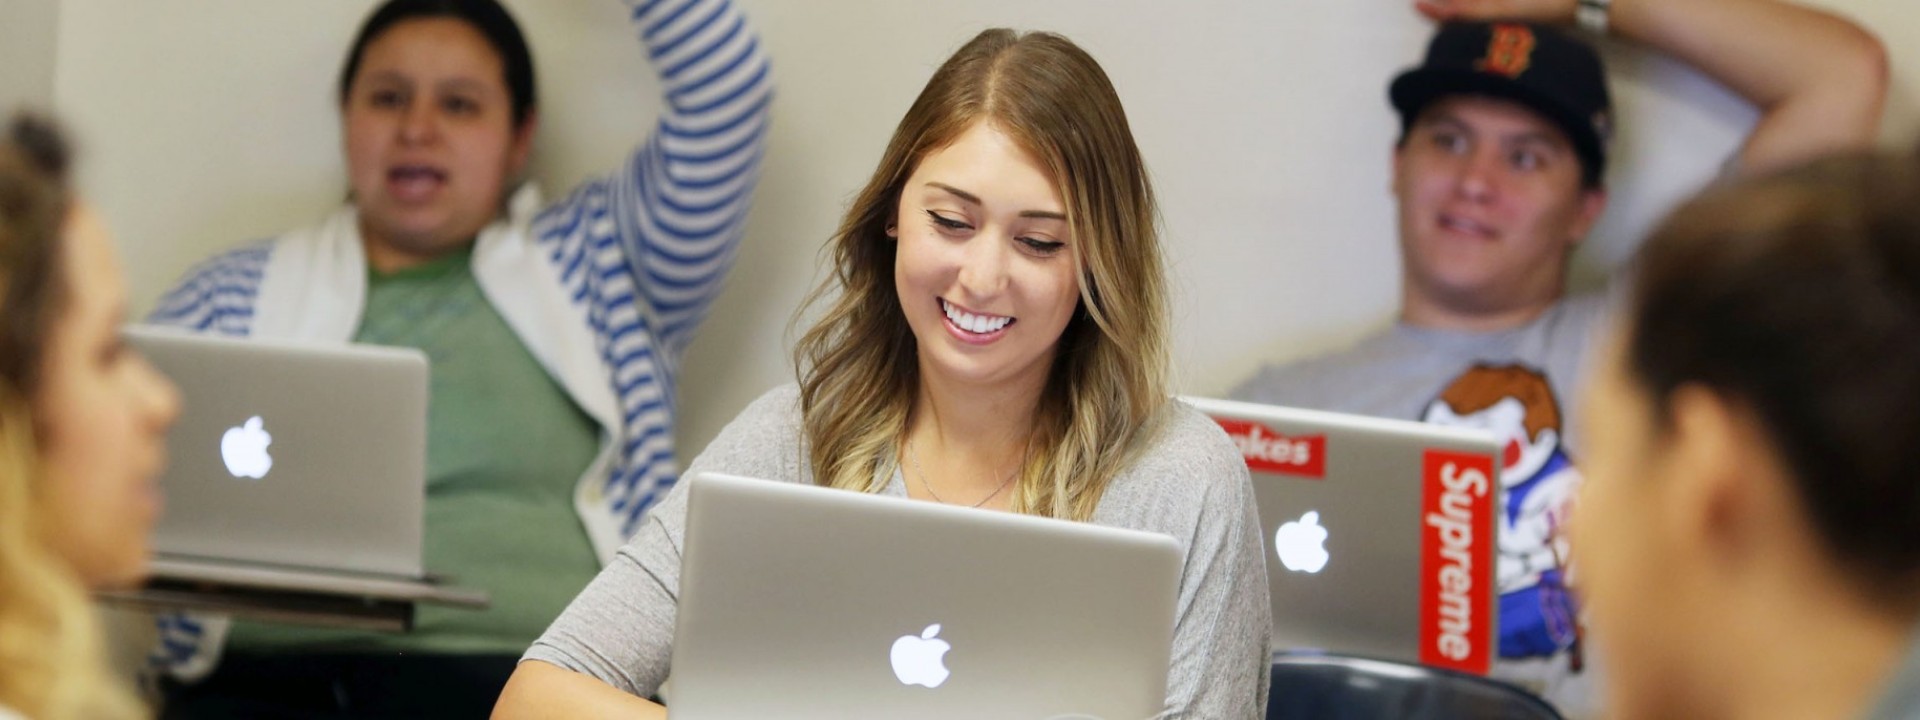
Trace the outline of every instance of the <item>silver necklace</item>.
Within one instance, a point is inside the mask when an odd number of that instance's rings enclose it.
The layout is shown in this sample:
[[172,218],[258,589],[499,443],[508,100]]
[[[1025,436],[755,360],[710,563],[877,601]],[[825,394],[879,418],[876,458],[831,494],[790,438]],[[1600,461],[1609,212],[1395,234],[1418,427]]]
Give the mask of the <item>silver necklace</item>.
[[[909,437],[907,445],[907,456],[914,470],[919,476],[924,489],[937,502],[944,504],[959,504],[946,501],[937,494],[931,486],[927,475],[919,462],[913,441]],[[1005,481],[991,493],[979,501],[967,507],[971,508],[979,508],[1008,488],[1018,473],[1018,465],[1015,470],[1009,473]],[[1022,464],[1024,465],[1024,452]]]

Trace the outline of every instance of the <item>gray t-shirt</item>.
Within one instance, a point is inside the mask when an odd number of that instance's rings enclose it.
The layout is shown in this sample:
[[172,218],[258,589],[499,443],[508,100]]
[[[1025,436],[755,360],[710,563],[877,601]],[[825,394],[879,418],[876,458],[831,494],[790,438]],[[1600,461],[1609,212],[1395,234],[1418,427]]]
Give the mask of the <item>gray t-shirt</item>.
[[[1250,718],[1264,714],[1269,682],[1270,609],[1261,538],[1248,473],[1240,455],[1219,427],[1191,408],[1176,402],[1160,433],[1137,462],[1113,478],[1091,520],[1097,524],[1155,532],[1175,538],[1185,550],[1168,683],[1167,717]],[[686,506],[685,485],[677,487],[650,513],[638,533],[523,656],[589,675],[640,697],[653,694],[669,674]],[[813,482],[804,451],[797,388],[788,386],[767,393],[742,412],[689,467],[686,474],[709,471],[803,483]],[[905,487],[897,471],[881,494],[905,497]]]
[[1609,296],[1597,294],[1564,299],[1525,326],[1500,332],[1470,333],[1396,325],[1339,353],[1287,365],[1266,367],[1231,393],[1233,398],[1261,403],[1489,429],[1503,442],[1502,481],[1508,499],[1499,533],[1500,655],[1494,674],[1540,693],[1572,717],[1586,716],[1593,707],[1592,683],[1583,648],[1574,648],[1578,614],[1566,584],[1563,522],[1577,484],[1578,415],[1572,407],[1586,378],[1595,333],[1609,320]]
[[[1399,419],[1423,419],[1430,403],[1473,365],[1521,364],[1540,371],[1563,406],[1562,421],[1571,427],[1576,419],[1563,410],[1578,397],[1575,391],[1586,376],[1590,336],[1607,320],[1610,308],[1606,294],[1595,294],[1566,298],[1525,326],[1505,331],[1478,333],[1426,329],[1397,324],[1342,351],[1285,365],[1268,365],[1232,391],[1231,397],[1252,402]],[[1578,432],[1566,432],[1565,436],[1577,438]]]

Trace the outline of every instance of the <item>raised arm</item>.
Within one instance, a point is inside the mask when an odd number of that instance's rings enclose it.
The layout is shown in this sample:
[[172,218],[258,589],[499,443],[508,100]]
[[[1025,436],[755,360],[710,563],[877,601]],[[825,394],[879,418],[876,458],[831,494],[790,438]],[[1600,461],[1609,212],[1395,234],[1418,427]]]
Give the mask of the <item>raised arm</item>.
[[[1828,12],[1776,0],[1612,0],[1610,32],[1669,54],[1695,67],[1756,105],[1763,114],[1738,154],[1742,171],[1755,171],[1782,166],[1827,153],[1869,147],[1876,139],[1889,80],[1885,48],[1871,33],[1848,20]],[[1545,22],[1573,22],[1577,0],[1415,0],[1418,10],[1438,20],[1518,19]]]
[[666,106],[657,128],[613,178],[611,198],[619,239],[633,268],[656,337],[670,359],[680,357],[694,329],[717,294],[740,242],[765,146],[772,90],[768,57],[739,7],[729,0],[635,0],[632,24],[661,78]]

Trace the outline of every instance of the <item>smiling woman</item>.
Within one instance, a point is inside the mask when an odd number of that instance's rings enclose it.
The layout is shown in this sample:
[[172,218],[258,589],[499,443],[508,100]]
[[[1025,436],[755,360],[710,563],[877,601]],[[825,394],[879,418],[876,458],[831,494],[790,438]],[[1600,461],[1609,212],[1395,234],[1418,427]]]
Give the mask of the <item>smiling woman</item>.
[[[795,349],[798,386],[772,390],[736,418],[687,470],[733,474],[1151,531],[1173,537],[1186,553],[1165,707],[1171,717],[1251,717],[1266,705],[1270,616],[1263,558],[1245,463],[1217,425],[1168,396],[1166,293],[1151,187],[1118,97],[1097,62],[1058,34],[989,30],[976,37],[941,66],[911,107],[828,246],[834,272],[812,298],[826,309]],[[670,668],[687,508],[687,493],[677,487],[650,516],[638,534],[529,651],[495,711],[500,717],[578,717],[615,710],[655,717],[662,709],[642,699],[658,692]]]

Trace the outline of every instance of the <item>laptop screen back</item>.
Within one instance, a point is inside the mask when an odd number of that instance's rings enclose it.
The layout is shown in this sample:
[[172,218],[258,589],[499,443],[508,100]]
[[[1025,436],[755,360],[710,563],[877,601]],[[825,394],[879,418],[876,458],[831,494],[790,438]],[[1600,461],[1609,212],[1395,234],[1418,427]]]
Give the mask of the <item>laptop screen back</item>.
[[1188,401],[1217,421],[1240,448],[1252,475],[1266,542],[1276,650],[1319,650],[1419,663],[1479,674],[1486,673],[1496,652],[1495,509],[1501,507],[1492,434],[1418,423],[1189,397]]
[[160,329],[135,327],[125,331],[129,340],[181,389],[184,409],[168,436],[169,464],[159,483],[166,504],[154,537],[156,551],[168,556],[408,577],[420,577],[424,496],[427,360],[419,351],[356,345],[324,345],[197,336]]
[[672,710],[675,718],[754,717],[813,718],[1149,717],[1163,709],[1182,552],[1174,540],[1162,535],[778,482],[705,474],[692,477],[674,649]]

